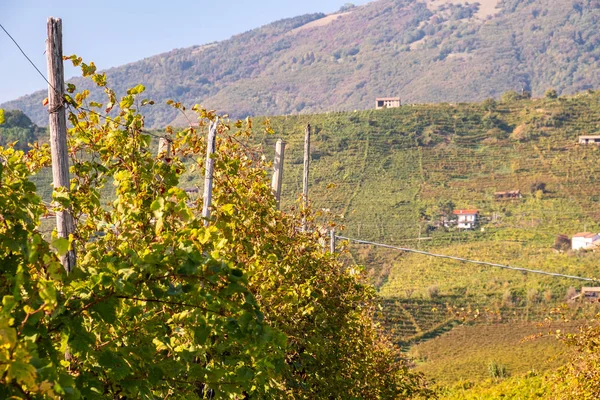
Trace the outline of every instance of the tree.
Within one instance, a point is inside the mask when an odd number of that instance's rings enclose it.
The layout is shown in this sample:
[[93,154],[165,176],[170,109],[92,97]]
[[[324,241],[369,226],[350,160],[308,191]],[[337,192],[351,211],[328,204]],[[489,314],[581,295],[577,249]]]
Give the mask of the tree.
[[598,350],[598,340],[600,337],[600,324],[595,320],[575,334],[557,335],[567,344],[577,349],[572,359],[569,364],[562,368],[554,375],[553,380],[555,387],[555,393],[558,399],[595,399],[600,397],[600,354]]
[[530,190],[532,194],[536,194],[536,192],[540,191],[542,194],[547,192],[546,187],[546,183],[538,181],[535,182],[530,185]]
[[509,90],[509,91],[504,92],[501,97],[501,101],[504,102],[509,103],[517,101],[521,99],[521,95],[517,92],[513,90]]
[[554,89],[548,89],[545,93],[545,97],[549,99],[556,99],[558,96],[557,91]]
[[346,12],[356,7],[353,3],[346,2],[343,6],[340,7],[339,12]]

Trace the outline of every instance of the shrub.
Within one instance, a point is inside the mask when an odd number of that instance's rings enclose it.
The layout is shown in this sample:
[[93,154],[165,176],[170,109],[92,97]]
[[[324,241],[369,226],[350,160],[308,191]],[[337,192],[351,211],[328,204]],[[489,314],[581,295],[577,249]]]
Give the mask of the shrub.
[[348,2],[341,6],[338,12],[346,12],[356,7],[355,4]]
[[558,96],[557,91],[554,89],[548,89],[545,93],[545,97],[549,99],[556,99]]
[[490,377],[496,379],[503,379],[508,377],[509,375],[508,368],[507,370],[506,366],[495,361],[492,361],[488,366],[488,372]]
[[504,92],[501,97],[501,101],[504,102],[508,103],[516,101],[521,99],[521,95],[517,92],[513,90],[509,90],[509,91]]
[[435,299],[439,297],[439,287],[434,285],[427,288],[427,294],[430,299]]
[[566,291],[565,298],[565,300],[569,300],[576,296],[578,294],[578,290],[577,289],[573,287],[569,287]]
[[500,129],[496,127],[495,127],[491,129],[489,129],[486,133],[486,135],[491,138],[493,138],[497,140],[504,140],[506,139],[510,136],[507,132]]
[[517,141],[524,142],[534,138],[536,136],[534,131],[533,130],[529,125],[525,124],[521,124],[516,127],[513,131],[510,136],[511,139]]
[[542,193],[546,193],[546,183],[538,181],[535,182],[530,185],[530,192],[535,195],[536,192],[541,191]]
[[528,304],[533,304],[538,303],[540,299],[538,290],[534,288],[532,288],[528,290],[527,294],[527,298]]
[[486,111],[490,112],[495,110],[497,106],[497,102],[492,98],[488,98],[482,102],[482,106]]
[[510,307],[514,306],[514,293],[509,289],[508,289],[503,293],[502,298],[502,306],[506,307]]
[[571,247],[571,240],[567,235],[561,234],[556,237],[554,245],[554,249],[561,251],[568,251]]

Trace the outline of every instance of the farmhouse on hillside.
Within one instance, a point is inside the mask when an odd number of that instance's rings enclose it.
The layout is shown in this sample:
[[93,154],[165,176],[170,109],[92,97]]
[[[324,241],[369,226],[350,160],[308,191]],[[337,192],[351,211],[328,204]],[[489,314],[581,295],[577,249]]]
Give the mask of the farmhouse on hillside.
[[575,250],[584,249],[592,247],[600,238],[600,234],[587,232],[581,232],[575,234],[572,239],[572,249]]
[[477,223],[479,212],[478,210],[454,210],[453,214],[457,216],[458,219],[457,224],[458,229],[474,229]]
[[515,191],[496,192],[495,195],[495,199],[498,200],[510,200],[523,198],[522,197],[520,190],[513,190]]
[[376,98],[376,109],[391,108],[396,108],[401,106],[401,101],[400,97],[391,97],[387,98]]
[[584,300],[595,301],[600,301],[600,287],[582,287],[581,292],[581,294]]
[[582,135],[584,136],[579,136],[579,144],[600,144],[600,135]]

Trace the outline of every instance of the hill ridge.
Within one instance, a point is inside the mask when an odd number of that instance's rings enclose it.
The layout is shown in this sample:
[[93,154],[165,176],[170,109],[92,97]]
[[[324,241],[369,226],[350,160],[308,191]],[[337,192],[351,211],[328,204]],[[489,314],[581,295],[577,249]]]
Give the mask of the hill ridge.
[[[480,4],[457,0],[431,8],[431,2],[402,0],[380,0],[336,14],[315,13],[282,20],[236,35],[224,41],[174,50],[108,70],[109,84],[121,94],[128,87],[141,83],[147,87],[147,96],[158,101],[146,120],[149,127],[161,127],[171,123],[184,124],[175,111],[163,104],[169,98],[188,104],[200,103],[209,108],[238,117],[250,115],[283,115],[372,108],[376,96],[400,96],[405,103],[416,103],[476,101],[491,97],[497,98],[507,90],[527,90],[540,97],[548,88],[555,88],[560,95],[600,87],[600,76],[596,73],[600,56],[600,34],[595,28],[600,21],[600,1],[591,0],[584,2],[572,0],[557,3],[550,0],[502,0],[497,3],[498,12],[481,20],[475,16],[482,10]],[[45,124],[45,112],[40,103],[46,94],[41,91],[1,105],[8,109],[23,109],[37,124]],[[332,17],[330,22],[306,29],[301,27]]]

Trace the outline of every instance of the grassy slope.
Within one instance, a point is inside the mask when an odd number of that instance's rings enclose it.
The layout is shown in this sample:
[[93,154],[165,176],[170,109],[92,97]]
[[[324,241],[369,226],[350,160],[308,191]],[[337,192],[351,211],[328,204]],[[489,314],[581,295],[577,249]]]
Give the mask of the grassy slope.
[[559,329],[564,332],[576,330],[577,325],[560,323],[548,324],[520,323],[486,325],[460,326],[441,336],[412,348],[409,354],[418,360],[416,369],[424,373],[441,384],[454,384],[458,382],[476,382],[491,378],[489,368],[492,363],[506,367],[507,374],[513,376],[521,376],[531,371],[540,373],[553,370],[565,364],[569,357],[568,348],[552,336],[534,337],[540,334],[546,335]]

